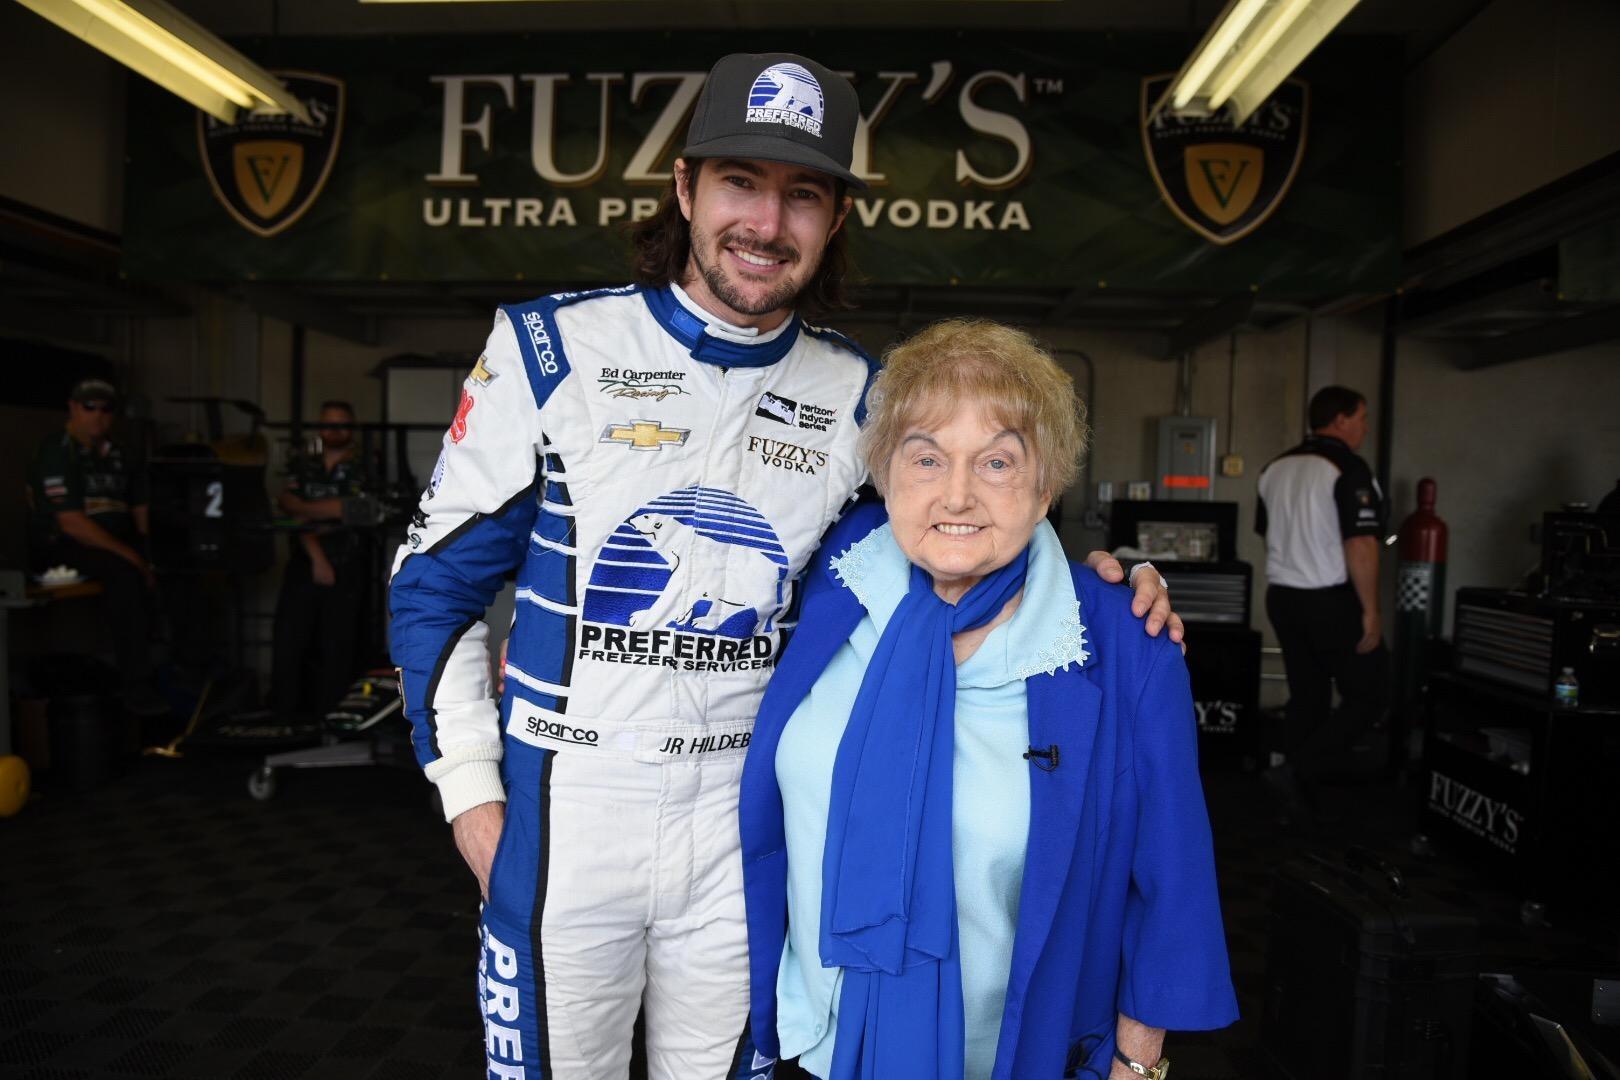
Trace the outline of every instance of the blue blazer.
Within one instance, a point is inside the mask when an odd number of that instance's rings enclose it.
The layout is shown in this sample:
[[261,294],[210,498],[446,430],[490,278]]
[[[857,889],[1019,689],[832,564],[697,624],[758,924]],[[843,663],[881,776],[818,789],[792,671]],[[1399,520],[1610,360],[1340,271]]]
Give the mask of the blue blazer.
[[[1221,1028],[1237,1018],[1217,893],[1211,834],[1197,767],[1196,724],[1185,662],[1166,634],[1151,639],[1130,610],[1131,590],[1105,583],[1088,567],[1071,565],[1090,654],[1084,664],[1027,679],[1030,741],[1034,748],[1058,747],[1058,767],[1030,760],[1030,828],[1008,988],[993,1072],[993,1080],[1042,1080],[1069,1077],[1107,1078],[1119,1012],[1150,1026],[1182,1030]],[[785,723],[866,613],[830,570],[829,561],[886,519],[881,506],[852,510],[828,535],[806,574],[798,629],[782,656],[762,702],[742,776],[740,815],[751,972],[751,1031],[762,1054],[777,1057],[776,984],[787,924],[787,850],[774,758]]]

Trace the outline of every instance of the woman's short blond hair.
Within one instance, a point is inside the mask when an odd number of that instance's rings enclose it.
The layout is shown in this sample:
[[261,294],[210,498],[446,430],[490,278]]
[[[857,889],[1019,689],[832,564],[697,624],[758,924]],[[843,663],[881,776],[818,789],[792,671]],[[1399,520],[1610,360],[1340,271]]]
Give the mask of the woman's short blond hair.
[[882,370],[869,390],[867,419],[860,438],[862,455],[880,491],[887,492],[887,470],[895,449],[911,425],[954,412],[965,402],[976,401],[999,423],[1023,437],[1034,459],[1040,493],[1056,498],[1074,481],[1088,437],[1084,406],[1075,395],[1071,378],[1036,340],[1024,331],[984,319],[951,319],[932,324],[885,351]]

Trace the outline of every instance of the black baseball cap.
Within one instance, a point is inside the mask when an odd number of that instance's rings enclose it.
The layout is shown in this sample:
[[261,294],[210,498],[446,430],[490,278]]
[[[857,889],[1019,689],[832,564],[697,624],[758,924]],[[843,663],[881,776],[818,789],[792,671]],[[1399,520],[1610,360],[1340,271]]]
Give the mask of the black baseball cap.
[[72,401],[82,404],[102,402],[113,403],[117,402],[117,390],[111,383],[102,379],[92,377],[79,380],[72,388],[69,396]]
[[859,110],[857,95],[849,80],[814,61],[791,53],[739,54],[725,56],[713,66],[697,102],[682,157],[688,159],[725,157],[763,160],[803,165],[838,178],[855,188],[864,190],[868,185],[850,171]]

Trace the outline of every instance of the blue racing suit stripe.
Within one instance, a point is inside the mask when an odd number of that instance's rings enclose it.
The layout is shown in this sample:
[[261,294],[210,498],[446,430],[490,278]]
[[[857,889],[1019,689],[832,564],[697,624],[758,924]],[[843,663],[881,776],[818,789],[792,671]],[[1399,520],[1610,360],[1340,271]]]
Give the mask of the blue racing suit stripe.
[[[509,661],[534,678],[566,687],[571,671],[572,645],[576,628],[573,617],[545,604],[571,609],[577,607],[576,590],[577,556],[532,539],[519,576],[519,598],[509,642]],[[545,504],[568,505],[566,485],[548,479],[541,509],[535,523],[534,535],[571,547],[577,535],[574,517],[547,508]],[[519,682],[519,696],[559,713],[567,710],[567,695],[545,695]],[[555,454],[546,454],[548,461],[556,458]]]
[[574,518],[545,511],[541,511],[537,518],[535,533],[544,539],[571,546],[574,539]]
[[510,321],[519,344],[520,353],[537,406],[542,408],[553,390],[567,375],[569,368],[552,316],[558,305],[555,298],[549,297],[535,302],[517,305],[502,305],[501,309]]
[[542,933],[549,878],[551,774],[555,755],[552,751],[523,746],[511,747],[503,761],[503,777],[509,794],[504,825],[489,883],[489,899],[482,911],[480,934],[483,948],[479,966],[480,1009],[485,1024],[486,1074],[492,1080],[547,1080],[551,1075],[550,1027],[546,1009],[546,980]]
[[392,629],[391,658],[401,670],[407,715],[413,725],[413,743],[419,764],[425,765],[440,757],[432,711],[433,694],[455,644],[486,611],[511,568],[517,565],[527,549],[538,506],[532,482],[491,515],[474,514],[430,547],[405,557],[390,583],[389,604]]
[[638,285],[554,295],[519,304],[501,305],[500,309],[512,324],[537,407],[542,407],[555,389],[568,375],[570,367],[553,317],[558,308],[596,297],[637,291]]
[[560,605],[567,605],[571,603],[569,596],[573,584],[574,558],[554,549],[531,544],[523,572],[522,588],[526,588],[535,595]]
[[536,810],[538,821],[538,839],[535,862],[535,876],[529,924],[529,942],[533,958],[534,984],[537,1001],[534,1013],[540,1066],[544,1073],[549,1074],[551,1061],[549,1019],[546,1007],[546,983],[543,938],[544,913],[548,892],[549,876],[551,775],[556,752],[542,751]]
[[[524,599],[518,600],[511,634],[508,638],[508,663],[529,676],[560,686],[567,686],[565,665],[570,654],[572,641],[569,617],[549,610]],[[568,711],[552,703],[552,697],[525,686],[520,678],[516,680],[516,689],[520,696],[544,707],[558,711]]]

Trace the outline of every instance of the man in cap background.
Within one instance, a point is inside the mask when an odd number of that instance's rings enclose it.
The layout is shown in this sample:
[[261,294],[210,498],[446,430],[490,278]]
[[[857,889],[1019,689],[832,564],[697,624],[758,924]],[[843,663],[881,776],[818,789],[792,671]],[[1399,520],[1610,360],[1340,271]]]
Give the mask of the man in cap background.
[[[799,313],[843,307],[848,190],[865,186],[850,169],[859,103],[849,82],[816,62],[790,54],[732,55],[715,64],[696,105],[688,139],[659,210],[633,230],[637,284],[504,306],[473,371],[392,577],[392,640],[419,759],[439,790],[459,848],[485,892],[479,977],[490,1076],[624,1077],[637,1015],[644,1019],[649,1076],[682,1080],[768,1075],[774,1063],[758,1055],[746,1031],[748,976],[737,806],[741,767],[760,697],[790,625],[795,581],[828,526],[865,479],[856,444],[873,361],[841,335],[805,324]],[[493,700],[483,612],[512,568],[519,585],[499,708]],[[1156,634],[1170,615],[1155,574],[1142,574],[1139,602]],[[1097,552],[1114,581],[1123,576],[1118,564]]]
[[151,684],[150,646],[155,618],[153,572],[147,559],[148,499],[145,471],[135,454],[110,437],[118,401],[114,386],[103,379],[85,378],[71,388],[65,429],[42,440],[29,469],[29,491],[32,510],[32,561],[38,570],[64,564],[101,584],[126,705],[139,714],[162,714],[168,709]]

